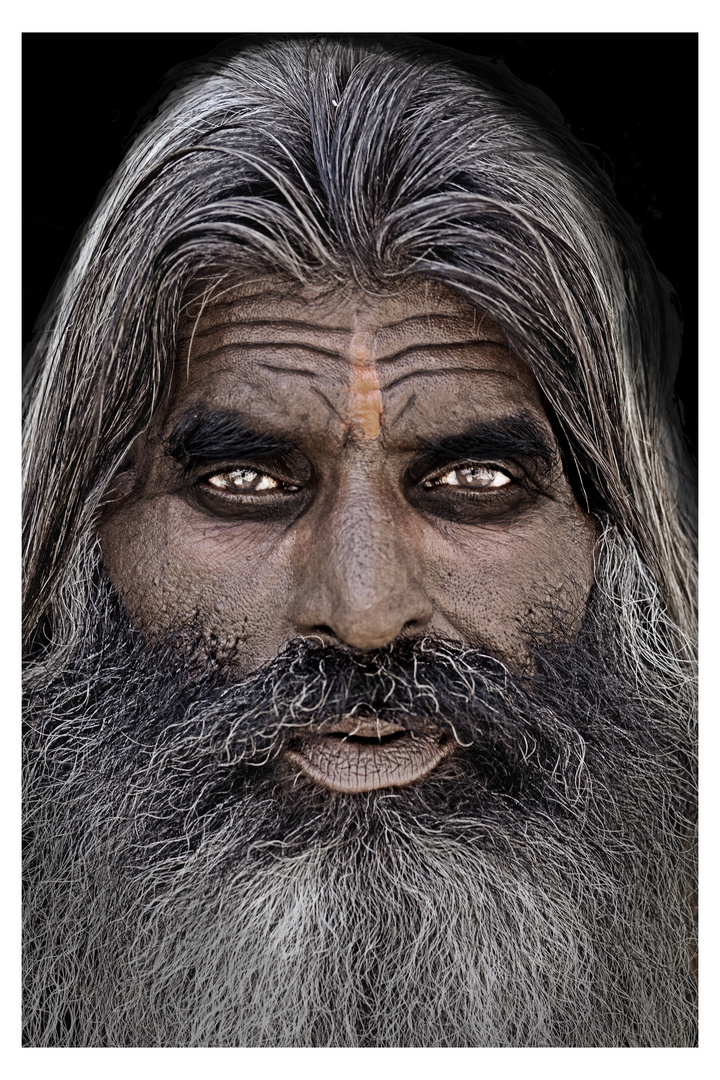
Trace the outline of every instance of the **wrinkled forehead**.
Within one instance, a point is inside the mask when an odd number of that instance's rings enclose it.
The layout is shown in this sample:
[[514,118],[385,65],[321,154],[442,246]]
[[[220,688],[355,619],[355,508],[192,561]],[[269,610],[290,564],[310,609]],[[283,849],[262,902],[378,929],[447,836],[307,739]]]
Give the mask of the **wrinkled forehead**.
[[166,430],[195,413],[242,414],[246,425],[290,438],[322,439],[339,447],[348,439],[365,443],[379,439],[405,445],[423,431],[428,437],[440,427],[465,428],[475,422],[528,413],[548,427],[541,393],[533,375],[495,321],[449,287],[421,278],[407,279],[380,294],[356,288],[323,289],[290,284],[287,280],[263,277],[245,281],[215,279],[186,299],[173,379],[158,425]]
[[278,278],[259,277],[251,280],[217,281],[195,286],[186,298],[179,335],[178,360],[186,370],[213,357],[201,344],[216,335],[229,342],[235,333],[279,346],[302,339],[317,350],[318,365],[335,357],[359,364],[390,360],[416,347],[476,342],[503,347],[508,368],[525,383],[535,385],[534,378],[495,321],[459,293],[439,283],[423,277],[409,277],[385,292],[371,293],[356,287],[313,287]]

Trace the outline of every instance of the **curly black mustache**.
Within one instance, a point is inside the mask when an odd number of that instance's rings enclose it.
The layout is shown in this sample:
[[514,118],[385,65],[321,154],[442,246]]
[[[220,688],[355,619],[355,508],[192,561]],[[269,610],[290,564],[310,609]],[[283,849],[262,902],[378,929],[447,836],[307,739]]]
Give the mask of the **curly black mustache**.
[[[578,639],[570,646],[547,640],[535,646],[532,674],[511,673],[498,659],[453,641],[428,638],[401,640],[370,654],[296,638],[276,657],[241,680],[226,665],[203,652],[199,636],[185,630],[150,648],[111,597],[107,618],[98,622],[96,637],[70,668],[33,698],[27,712],[31,743],[38,737],[59,766],[78,729],[74,717],[81,712],[83,731],[98,735],[116,769],[152,761],[192,790],[213,791],[223,800],[232,777],[274,763],[295,735],[322,731],[342,717],[393,722],[408,732],[441,731],[456,742],[461,762],[496,790],[574,806],[589,793],[591,770],[595,791],[605,783],[609,760],[639,760],[658,753],[661,731],[617,674],[607,633],[590,613]],[[453,760],[443,770],[456,775],[459,763]],[[42,717],[33,733],[33,712]]]

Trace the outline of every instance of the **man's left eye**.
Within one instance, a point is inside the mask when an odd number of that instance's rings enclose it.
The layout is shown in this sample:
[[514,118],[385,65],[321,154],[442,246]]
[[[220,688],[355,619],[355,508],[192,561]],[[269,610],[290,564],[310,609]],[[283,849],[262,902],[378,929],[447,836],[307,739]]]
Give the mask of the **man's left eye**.
[[468,464],[454,467],[439,475],[429,479],[424,483],[425,488],[454,487],[470,490],[481,491],[504,488],[512,483],[511,477],[503,471],[495,467],[487,465]]
[[281,486],[280,482],[271,476],[262,472],[248,468],[239,468],[211,475],[206,481],[209,485],[217,490],[231,493],[254,492],[277,489]]

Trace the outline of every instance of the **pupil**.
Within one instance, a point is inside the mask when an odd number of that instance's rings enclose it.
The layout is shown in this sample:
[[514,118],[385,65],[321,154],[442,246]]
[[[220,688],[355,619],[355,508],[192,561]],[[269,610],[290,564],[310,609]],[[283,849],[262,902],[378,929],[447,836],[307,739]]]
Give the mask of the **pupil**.
[[491,478],[489,471],[476,467],[461,469],[461,474],[468,483],[475,484],[481,483],[484,486],[490,482]]
[[231,474],[231,478],[236,486],[249,486],[257,479],[257,473],[251,470],[239,470]]

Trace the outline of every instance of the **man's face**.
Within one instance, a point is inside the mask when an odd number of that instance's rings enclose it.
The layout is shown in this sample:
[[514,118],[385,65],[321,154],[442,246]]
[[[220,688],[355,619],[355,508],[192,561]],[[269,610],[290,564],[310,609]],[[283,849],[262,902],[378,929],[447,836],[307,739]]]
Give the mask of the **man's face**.
[[[687,982],[687,721],[681,683],[665,682],[628,647],[617,606],[591,585],[594,524],[580,509],[567,482],[538,386],[498,329],[447,290],[416,282],[392,297],[294,295],[265,281],[193,301],[183,323],[172,385],[109,498],[99,537],[113,590],[101,576],[73,660],[40,681],[28,714],[30,874],[35,878],[27,931],[36,971],[38,1046],[59,1036],[73,1045],[365,1046],[676,1045],[692,1030]],[[136,633],[117,603],[116,590],[145,635]]]
[[[134,451],[134,487],[107,511],[100,533],[105,565],[131,616],[154,637],[179,626],[199,628],[210,656],[223,658],[240,676],[256,668],[301,634],[366,652],[403,638],[430,635],[482,649],[512,666],[524,663],[524,638],[534,627],[541,632],[553,612],[580,614],[592,581],[593,521],[581,511],[561,466],[559,453],[535,378],[495,326],[450,290],[416,281],[391,296],[290,292],[266,281],[243,285],[193,304],[182,329],[170,400]],[[428,772],[446,751],[434,743],[401,773],[377,766],[364,788],[411,782]],[[371,731],[341,722],[333,735],[389,737],[392,726]],[[333,780],[299,756],[294,764],[329,787]]]

